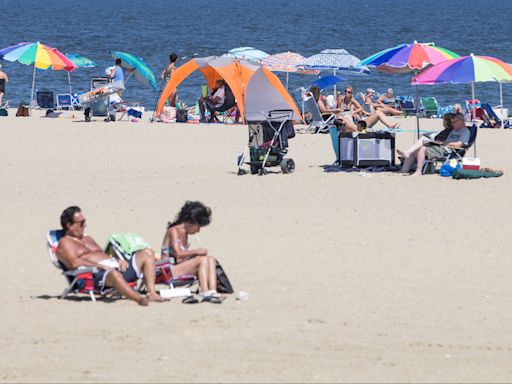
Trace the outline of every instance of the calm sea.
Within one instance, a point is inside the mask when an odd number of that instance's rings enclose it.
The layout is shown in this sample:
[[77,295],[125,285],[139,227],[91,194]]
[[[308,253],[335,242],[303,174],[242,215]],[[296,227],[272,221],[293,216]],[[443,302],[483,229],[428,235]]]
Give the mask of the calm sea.
[[[327,48],[343,48],[360,58],[401,43],[414,41],[431,42],[463,55],[472,53],[497,57],[507,62],[512,62],[512,41],[509,34],[512,8],[510,0],[430,0],[426,1],[336,0],[227,0],[215,2],[207,0],[138,0],[120,1],[98,0],[76,1],[48,0],[2,0],[2,32],[0,36],[0,48],[24,41],[39,41],[55,47],[65,53],[79,53],[97,62],[99,67],[78,70],[71,75],[73,91],[87,91],[92,77],[104,74],[104,69],[113,63],[108,51],[115,50],[131,52],[143,58],[158,77],[172,52],[177,52],[182,63],[192,56],[220,55],[232,48],[242,46],[254,46],[271,54],[290,50],[308,56]],[[370,86],[381,92],[391,85],[395,90],[395,94],[413,94],[409,75],[388,75],[373,72],[369,77],[348,78],[347,82],[360,92]],[[4,62],[4,68],[10,78],[6,97],[13,105],[22,100],[29,101],[33,68],[19,63]],[[421,86],[421,94],[436,96],[442,105],[449,103],[462,102],[470,96],[469,85]],[[36,88],[52,90],[56,93],[65,93],[68,89],[68,78],[66,72],[37,70]],[[128,82],[124,99],[143,101],[147,108],[153,108],[159,92],[140,86],[134,78]],[[200,92],[201,75],[194,75],[180,86],[180,97],[190,104]],[[477,84],[477,98],[495,103],[499,103],[499,85],[494,83]],[[290,89],[309,85],[316,77],[290,74]],[[504,105],[512,106],[512,85],[504,84]]]

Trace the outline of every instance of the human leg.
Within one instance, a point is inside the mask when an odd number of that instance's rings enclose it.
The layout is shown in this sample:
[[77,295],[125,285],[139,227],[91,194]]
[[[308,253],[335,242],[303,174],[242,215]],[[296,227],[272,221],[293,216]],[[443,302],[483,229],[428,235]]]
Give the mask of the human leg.
[[385,115],[390,116],[401,116],[402,114],[402,112],[390,107],[386,106],[384,107],[379,107],[379,110],[383,112]]
[[402,173],[409,173],[413,167],[416,162],[416,158],[417,152],[420,150],[416,150],[418,151],[412,152],[407,158],[406,156],[402,166],[402,167],[399,172]]
[[378,121],[382,122],[386,127],[390,128],[394,128],[398,127],[399,123],[397,121],[395,124],[391,123],[387,117],[386,117],[382,111],[376,111],[375,113],[365,119],[366,122],[368,127],[372,127]]
[[422,175],[423,165],[426,158],[426,147],[422,146],[416,153],[416,170],[413,175],[416,176],[420,176]]
[[145,281],[148,293],[148,300],[153,301],[161,302],[167,300],[163,298],[156,292],[155,285],[155,278],[156,274],[155,269],[155,261],[154,252],[150,249],[146,249],[136,253],[133,257],[136,266],[139,273],[142,272],[144,280]]
[[0,107],[2,104],[3,98],[4,94],[5,93],[0,91]]
[[114,288],[122,295],[129,299],[134,301],[143,306],[147,306],[149,300],[132,289],[124,279],[120,272],[114,269],[108,271],[105,280],[105,286]]
[[199,290],[202,292],[208,290],[208,286],[207,261],[206,257],[198,256],[182,262],[171,267],[172,274],[176,276],[189,274],[196,275],[199,281]]
[[405,158],[409,157],[411,153],[415,152],[419,149],[424,145],[422,140],[420,139],[410,148],[406,151],[402,151],[398,149],[397,148],[397,153],[401,156]]
[[200,112],[200,117],[201,121],[204,121],[205,117],[205,105],[204,107],[205,98],[201,97],[200,97],[198,101],[198,105]]

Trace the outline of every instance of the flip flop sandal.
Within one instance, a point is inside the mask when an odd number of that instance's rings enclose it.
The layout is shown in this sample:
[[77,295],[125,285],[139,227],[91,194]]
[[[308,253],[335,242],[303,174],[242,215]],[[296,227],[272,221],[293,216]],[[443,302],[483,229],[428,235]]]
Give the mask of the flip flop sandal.
[[211,295],[203,297],[203,298],[201,302],[207,302],[215,304],[221,304],[222,302],[222,301],[219,297]]
[[186,296],[182,301],[182,303],[187,304],[195,304],[199,302],[194,296]]

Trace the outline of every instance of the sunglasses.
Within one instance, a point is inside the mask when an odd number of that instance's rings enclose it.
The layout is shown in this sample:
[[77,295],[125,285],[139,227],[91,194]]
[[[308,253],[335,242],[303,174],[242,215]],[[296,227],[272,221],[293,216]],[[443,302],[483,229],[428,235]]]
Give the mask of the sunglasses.
[[73,221],[73,224],[80,224],[81,227],[85,227],[86,223],[86,220],[85,219],[81,221]]
[[351,94],[353,92],[349,90],[345,90],[345,93],[347,93]]

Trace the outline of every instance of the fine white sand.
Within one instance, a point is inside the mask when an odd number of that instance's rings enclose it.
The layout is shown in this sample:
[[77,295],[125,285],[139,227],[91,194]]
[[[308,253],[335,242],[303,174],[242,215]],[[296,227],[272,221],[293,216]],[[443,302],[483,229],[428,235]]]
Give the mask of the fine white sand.
[[[458,181],[433,175],[415,178],[386,173],[362,177],[357,173],[324,173],[321,166],[335,161],[328,135],[299,135],[290,142],[290,154],[298,167],[293,175],[274,173],[264,176],[236,176],[236,159],[248,139],[246,126],[81,122],[66,119],[16,118],[12,109],[8,118],[0,118],[0,215],[1,264],[0,381],[5,382],[348,382],[435,382],[507,382],[512,380],[511,210],[512,130],[480,130],[476,148],[483,165],[506,171],[501,178]],[[249,301],[238,302],[232,296],[222,304],[182,305],[179,300],[143,308],[126,300],[92,303],[87,300],[57,300],[65,281],[46,256],[45,237],[47,230],[59,227],[59,215],[66,206],[80,205],[88,221],[87,232],[102,245],[110,234],[128,230],[139,234],[158,249],[166,226],[187,199],[202,201],[213,209],[213,222],[192,240],[194,245],[207,247],[223,264],[236,289],[250,293]],[[397,135],[397,147],[405,149],[414,142],[411,131]],[[440,129],[440,120],[421,120],[424,129]],[[415,121],[405,118],[402,127],[413,130]]]

